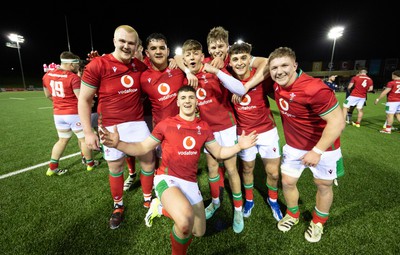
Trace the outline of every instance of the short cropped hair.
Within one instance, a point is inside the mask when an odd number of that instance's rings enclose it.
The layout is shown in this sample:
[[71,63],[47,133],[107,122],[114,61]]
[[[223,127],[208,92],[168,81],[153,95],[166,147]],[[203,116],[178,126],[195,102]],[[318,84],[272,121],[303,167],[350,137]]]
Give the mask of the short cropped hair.
[[192,92],[196,94],[196,90],[191,86],[189,85],[185,85],[181,87],[180,87],[178,91],[178,95],[180,92]]
[[187,51],[193,51],[191,50],[198,51],[196,50],[202,51],[202,46],[200,42],[196,40],[192,39],[189,39],[185,41],[182,47],[182,53],[186,52]]
[[251,54],[252,49],[252,45],[248,43],[244,42],[240,42],[242,43],[235,43],[231,46],[230,47],[228,52],[230,56],[234,54],[241,54],[239,53]]
[[269,58],[268,56],[270,63],[274,58],[288,57],[296,61],[296,55],[294,51],[291,48],[287,47],[278,47],[280,48],[276,48],[273,52],[270,53]]
[[153,33],[149,35],[146,39],[146,47],[148,47],[149,43],[153,40],[159,41],[160,40],[164,41],[167,46],[167,39],[163,34],[159,33]]

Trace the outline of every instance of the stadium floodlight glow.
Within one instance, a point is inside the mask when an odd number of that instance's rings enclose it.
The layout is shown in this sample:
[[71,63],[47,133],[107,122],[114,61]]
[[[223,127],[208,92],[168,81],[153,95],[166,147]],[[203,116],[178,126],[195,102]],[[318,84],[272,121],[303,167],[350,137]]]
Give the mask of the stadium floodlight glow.
[[333,64],[333,60],[336,43],[336,39],[342,36],[343,35],[344,27],[340,26],[336,26],[336,27],[331,28],[328,34],[328,38],[331,39],[333,39],[333,44],[331,58],[329,65],[329,77],[332,70]]
[[175,55],[182,55],[182,48],[180,47],[176,47],[175,51]]
[[[11,41],[16,43],[16,47],[14,48],[17,48],[18,52],[19,59],[21,71],[23,84],[24,88],[24,90],[26,90],[26,86],[24,76],[22,61],[20,50],[20,43],[23,43],[24,41],[24,37],[20,35],[12,33],[8,37],[10,40]],[[9,45],[8,47],[10,47]]]

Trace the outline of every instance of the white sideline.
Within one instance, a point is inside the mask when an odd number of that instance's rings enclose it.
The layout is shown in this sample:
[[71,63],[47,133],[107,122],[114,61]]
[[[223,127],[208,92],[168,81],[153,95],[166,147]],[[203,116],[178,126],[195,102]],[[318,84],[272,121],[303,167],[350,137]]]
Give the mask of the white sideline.
[[[48,162],[40,163],[40,164],[29,167],[23,169],[8,173],[9,174],[0,175],[0,179],[3,179],[17,174],[32,170],[36,168],[44,166],[49,164],[50,162],[49,160]],[[73,157],[79,155],[80,155],[81,152],[76,152],[78,153],[71,154],[60,158],[60,160],[62,160]]]

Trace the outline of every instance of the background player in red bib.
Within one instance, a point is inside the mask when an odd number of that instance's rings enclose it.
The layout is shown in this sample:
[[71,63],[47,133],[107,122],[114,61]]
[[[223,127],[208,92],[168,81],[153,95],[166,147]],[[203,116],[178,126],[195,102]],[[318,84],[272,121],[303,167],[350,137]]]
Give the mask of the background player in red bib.
[[86,146],[84,134],[81,122],[78,113],[78,99],[80,91],[80,86],[81,80],[77,73],[78,73],[80,62],[80,58],[76,55],[69,51],[65,51],[60,54],[61,65],[47,72],[42,78],[45,96],[53,102],[53,108],[54,120],[59,139],[53,146],[51,156],[49,167],[46,173],[47,176],[60,175],[65,174],[68,170],[59,168],[59,161],[73,133],[77,136],[81,150],[86,159],[87,170],[90,171],[95,168],[94,161],[92,157],[92,151]]
[[382,133],[391,134],[395,114],[397,114],[397,118],[400,122],[399,111],[400,113],[400,70],[396,70],[392,72],[392,80],[387,83],[386,87],[374,102],[375,106],[379,101],[381,99],[386,96],[387,98],[386,106],[386,110],[387,118],[385,128],[380,131]]
[[367,99],[367,93],[373,90],[373,82],[371,78],[367,74],[367,70],[364,68],[362,68],[357,75],[352,78],[348,86],[348,91],[351,91],[350,96],[346,98],[343,104],[343,113],[345,120],[346,120],[349,109],[352,106],[356,106],[358,113],[356,122],[352,122],[352,126],[360,127],[361,122],[364,112],[363,110],[364,104]]

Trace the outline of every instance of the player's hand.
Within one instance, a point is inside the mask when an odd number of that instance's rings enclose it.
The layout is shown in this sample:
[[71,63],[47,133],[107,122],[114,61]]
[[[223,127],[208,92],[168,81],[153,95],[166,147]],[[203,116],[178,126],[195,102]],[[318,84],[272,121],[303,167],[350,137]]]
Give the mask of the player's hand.
[[321,154],[319,154],[315,152],[312,150],[310,150],[300,158],[303,165],[307,167],[316,167],[319,162],[321,158]]
[[85,143],[88,148],[93,150],[97,150],[101,149],[99,147],[100,145],[98,136],[93,132],[91,131],[86,133],[85,134]]
[[92,51],[86,55],[89,56],[85,59],[88,61],[90,61],[97,57],[101,56],[100,55],[97,51]]
[[195,75],[191,73],[187,73],[186,76],[186,77],[188,81],[188,85],[192,86],[195,89],[197,89],[198,85],[198,79]]
[[219,69],[223,68],[225,64],[223,59],[220,57],[215,57],[210,63],[212,66],[218,69]]
[[233,94],[232,97],[231,102],[234,103],[238,104],[242,101],[242,97],[239,96],[235,94]]
[[113,127],[113,133],[109,132],[104,126],[100,125],[99,128],[99,134],[101,143],[108,147],[112,148],[116,148],[118,146],[119,140],[119,135],[116,124]]
[[220,69],[217,68],[211,65],[212,64],[205,63],[203,69],[204,72],[210,73],[217,74]]
[[176,60],[173,58],[169,58],[168,60],[169,64],[169,66],[168,64],[169,69],[177,69],[178,67]]
[[243,149],[247,149],[255,145],[258,139],[258,133],[257,135],[256,131],[252,131],[249,135],[246,135],[244,130],[243,130],[241,135],[239,136],[238,141],[239,146],[243,151]]

